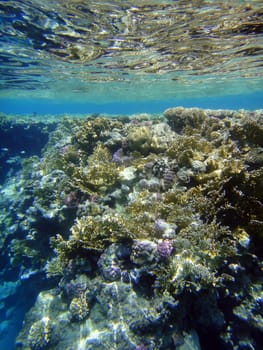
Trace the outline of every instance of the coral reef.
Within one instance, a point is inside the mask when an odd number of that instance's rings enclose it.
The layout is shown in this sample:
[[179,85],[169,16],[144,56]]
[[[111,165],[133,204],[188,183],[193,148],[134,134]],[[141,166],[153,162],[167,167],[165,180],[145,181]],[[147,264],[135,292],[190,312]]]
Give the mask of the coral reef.
[[[102,349],[109,348],[120,349],[209,349],[211,338],[218,348],[229,350],[251,345],[259,350],[262,333],[262,252],[263,230],[262,112],[188,109],[177,107],[166,110],[159,118],[142,115],[126,118],[114,118],[95,116],[83,119],[64,118],[50,135],[41,157],[35,156],[24,160],[15,181],[10,175],[2,189],[1,237],[2,257],[23,281],[29,281],[36,273],[48,287],[39,297],[34,307],[28,314],[17,341],[25,349],[62,349],[69,348]],[[44,313],[40,311],[46,297],[49,301]],[[246,335],[241,334],[246,327]],[[5,210],[8,201],[9,211]]]

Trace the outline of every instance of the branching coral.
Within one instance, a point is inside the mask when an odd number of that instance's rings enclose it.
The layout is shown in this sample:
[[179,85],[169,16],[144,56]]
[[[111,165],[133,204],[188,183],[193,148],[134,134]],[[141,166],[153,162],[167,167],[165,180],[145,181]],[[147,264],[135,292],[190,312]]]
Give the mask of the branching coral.
[[90,153],[97,143],[98,141],[103,142],[110,138],[110,131],[116,128],[122,128],[122,121],[115,119],[105,118],[97,116],[98,117],[91,117],[86,120],[80,120],[75,123],[73,130],[73,136],[72,134],[73,143],[77,145],[79,148],[85,152]]
[[88,164],[83,167],[76,167],[73,174],[73,183],[84,192],[97,192],[104,193],[108,191],[118,182],[119,178],[119,173],[120,169],[112,162],[112,158],[111,154],[107,148],[100,143],[99,143],[92,154],[92,155],[87,158]]

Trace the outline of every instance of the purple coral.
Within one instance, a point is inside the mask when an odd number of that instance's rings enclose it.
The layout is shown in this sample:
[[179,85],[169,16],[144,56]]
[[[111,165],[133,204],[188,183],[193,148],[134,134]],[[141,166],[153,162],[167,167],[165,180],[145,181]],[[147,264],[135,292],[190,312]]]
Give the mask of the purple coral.
[[158,218],[155,222],[155,229],[157,232],[157,233],[161,234],[163,238],[172,238],[176,235],[176,231],[177,227],[176,225],[167,223],[165,220]]
[[154,242],[147,240],[144,240],[140,241],[134,241],[132,248],[131,259],[132,262],[138,265],[142,265],[144,264],[151,263],[155,260],[156,256],[156,245]]
[[174,249],[173,244],[171,240],[166,239],[166,240],[161,241],[157,246],[157,251],[160,257],[160,258],[164,259],[168,259],[171,255]]
[[87,287],[85,283],[78,282],[74,281],[70,281],[70,282],[66,284],[64,288],[65,292],[70,299],[77,298],[81,296],[85,291]]
[[143,345],[140,345],[136,346],[135,350],[148,350],[150,349],[146,346],[142,344]]
[[155,227],[156,231],[160,233],[164,233],[167,228],[169,228],[169,225],[165,220],[161,219],[157,219],[155,222]]
[[118,149],[116,152],[114,152],[112,159],[112,161],[117,163],[121,163],[121,164],[130,160],[131,158],[132,160],[132,157],[125,155],[124,152],[123,148]]
[[120,246],[112,244],[114,245],[109,246],[100,257],[98,261],[98,266],[101,273],[105,280],[110,281],[115,281],[120,279],[121,277],[121,269],[119,266],[119,261],[117,257],[117,252],[119,247]]
[[110,266],[101,270],[102,274],[105,279],[105,280],[110,281],[112,282],[120,279],[121,277],[121,271],[120,267],[112,265]]

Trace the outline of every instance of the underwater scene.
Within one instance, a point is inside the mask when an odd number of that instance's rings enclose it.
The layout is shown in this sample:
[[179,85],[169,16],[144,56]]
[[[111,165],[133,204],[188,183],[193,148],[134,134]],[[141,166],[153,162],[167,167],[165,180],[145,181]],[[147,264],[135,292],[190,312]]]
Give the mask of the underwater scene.
[[55,0],[4,0],[0,5],[0,350],[261,350],[263,346],[263,8],[263,1],[181,0],[125,1]]

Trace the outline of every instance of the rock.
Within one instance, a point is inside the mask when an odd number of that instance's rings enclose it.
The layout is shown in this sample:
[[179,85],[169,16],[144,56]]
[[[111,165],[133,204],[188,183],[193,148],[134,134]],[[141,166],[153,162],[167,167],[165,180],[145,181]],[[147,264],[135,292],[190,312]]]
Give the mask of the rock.
[[194,330],[192,330],[188,333],[184,333],[183,338],[183,344],[177,346],[176,349],[177,350],[201,350],[201,348],[198,335],[196,331]]

